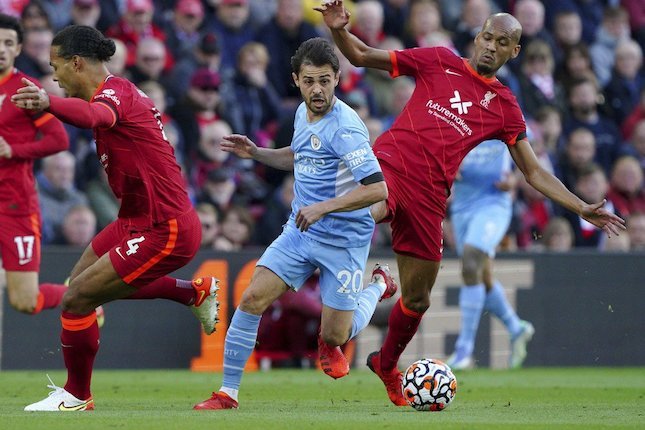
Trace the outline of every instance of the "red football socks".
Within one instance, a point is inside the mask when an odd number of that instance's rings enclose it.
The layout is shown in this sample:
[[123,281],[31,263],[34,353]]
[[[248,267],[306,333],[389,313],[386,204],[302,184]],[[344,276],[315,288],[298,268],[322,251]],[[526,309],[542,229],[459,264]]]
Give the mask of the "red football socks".
[[70,393],[81,400],[87,400],[91,395],[90,386],[94,360],[99,348],[99,329],[96,320],[96,311],[86,315],[78,315],[63,311],[61,317],[62,328],[61,341],[64,362],[68,372],[68,378],[64,388]]
[[64,293],[67,289],[66,285],[45,283],[39,286],[39,292],[36,306],[32,312],[32,314],[36,314],[45,309],[57,308],[61,304]]
[[400,298],[394,306],[390,314],[388,324],[388,331],[383,345],[381,349],[381,366],[382,370],[387,371],[395,368],[401,355],[416,332],[424,313],[418,313],[405,308]]
[[192,305],[195,300],[195,291],[190,281],[181,280],[166,276],[154,281],[140,288],[136,292],[125,299],[132,300],[158,299],[165,299],[174,301],[186,305]]

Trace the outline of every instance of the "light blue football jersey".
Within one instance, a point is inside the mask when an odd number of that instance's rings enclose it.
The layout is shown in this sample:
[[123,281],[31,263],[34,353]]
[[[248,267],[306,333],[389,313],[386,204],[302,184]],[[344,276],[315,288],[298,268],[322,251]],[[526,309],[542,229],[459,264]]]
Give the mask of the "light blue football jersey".
[[498,140],[489,140],[481,143],[468,153],[460,166],[458,179],[454,182],[452,195],[451,212],[474,211],[481,207],[494,204],[502,206],[511,210],[512,201],[510,193],[498,189],[494,184],[503,178],[511,169],[511,156],[505,144]]
[[[354,110],[337,98],[332,110],[319,120],[313,123],[308,122],[306,105],[302,102],[296,112],[294,124],[294,134],[291,145],[294,156],[294,199],[288,224],[295,226],[295,216],[300,208],[346,194],[357,187],[362,179],[381,171],[379,164],[371,148],[367,128]],[[367,207],[355,211],[330,213],[311,226],[304,235],[326,244],[341,247],[357,247],[369,243],[374,229],[374,222]]]

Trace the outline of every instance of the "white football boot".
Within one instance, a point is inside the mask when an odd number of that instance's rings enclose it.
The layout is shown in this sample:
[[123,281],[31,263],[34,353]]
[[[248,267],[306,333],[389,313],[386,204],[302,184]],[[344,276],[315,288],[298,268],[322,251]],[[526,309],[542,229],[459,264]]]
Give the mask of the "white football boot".
[[216,329],[216,325],[219,320],[218,316],[219,308],[219,303],[217,299],[218,284],[219,280],[213,277],[205,277],[195,279],[191,282],[196,294],[196,298],[195,302],[190,308],[202,325],[204,332],[208,335],[212,334]]
[[56,386],[48,375],[47,376],[50,382],[49,388],[53,390],[49,393],[48,397],[38,402],[29,405],[24,408],[24,411],[69,412],[94,410],[94,402],[91,396],[88,400],[80,400],[64,389],[64,388]]
[[531,340],[535,332],[534,326],[530,322],[522,320],[520,323],[522,327],[522,331],[511,341],[511,354],[509,362],[509,367],[514,369],[521,367],[527,355],[527,345]]

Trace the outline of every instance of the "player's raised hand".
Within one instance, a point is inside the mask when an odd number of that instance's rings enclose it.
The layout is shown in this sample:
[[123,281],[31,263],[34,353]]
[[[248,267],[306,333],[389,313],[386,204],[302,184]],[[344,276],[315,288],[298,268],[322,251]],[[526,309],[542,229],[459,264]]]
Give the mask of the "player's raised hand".
[[604,231],[609,237],[612,234],[619,235],[620,230],[625,230],[626,228],[624,220],[613,213],[608,211],[604,207],[606,200],[598,203],[585,205],[582,210],[581,216],[586,220]]
[[12,103],[20,108],[31,110],[43,110],[48,108],[50,104],[49,96],[45,90],[37,86],[32,82],[25,78],[20,79],[24,85],[23,87],[18,89],[16,93],[11,98]]
[[254,158],[258,151],[257,145],[246,136],[237,134],[231,134],[233,135],[224,136],[222,141],[220,143],[221,149],[226,152],[232,153],[241,158]]
[[315,7],[314,10],[318,11],[323,15],[323,19],[326,25],[331,29],[341,29],[348,25],[351,14],[343,5],[343,0],[321,0],[321,7]]

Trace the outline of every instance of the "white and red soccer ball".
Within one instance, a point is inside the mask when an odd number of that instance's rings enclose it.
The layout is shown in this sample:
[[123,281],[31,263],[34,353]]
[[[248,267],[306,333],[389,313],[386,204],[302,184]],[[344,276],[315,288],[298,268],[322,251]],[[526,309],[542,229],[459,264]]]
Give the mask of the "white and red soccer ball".
[[408,404],[417,410],[422,411],[440,411],[444,409],[451,403],[455,396],[457,388],[457,381],[449,366],[439,360],[424,358],[411,364],[403,374],[402,385],[402,393]]

